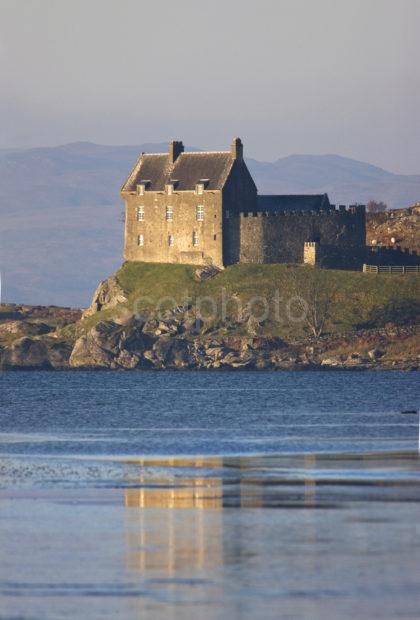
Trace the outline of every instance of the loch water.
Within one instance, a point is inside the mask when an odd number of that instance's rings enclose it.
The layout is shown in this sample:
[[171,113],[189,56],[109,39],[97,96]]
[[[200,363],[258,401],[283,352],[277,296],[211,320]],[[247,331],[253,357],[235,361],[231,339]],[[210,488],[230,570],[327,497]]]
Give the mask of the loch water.
[[418,417],[400,412],[420,407],[419,373],[381,372],[35,372],[0,372],[0,620],[120,619],[255,618],[419,618],[420,612],[420,462],[418,447]]

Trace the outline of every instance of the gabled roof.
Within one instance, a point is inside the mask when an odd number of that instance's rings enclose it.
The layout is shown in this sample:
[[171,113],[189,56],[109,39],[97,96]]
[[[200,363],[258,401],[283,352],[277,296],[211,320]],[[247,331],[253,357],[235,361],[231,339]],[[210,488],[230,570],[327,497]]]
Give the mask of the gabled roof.
[[135,191],[138,184],[148,180],[147,190],[156,191],[164,191],[166,184],[170,184],[173,180],[177,181],[175,189],[181,191],[194,190],[197,183],[204,179],[208,180],[206,184],[206,190],[222,190],[235,160],[230,151],[220,151],[216,152],[181,152],[172,165],[169,154],[142,154],[137,162],[121,191]]
[[330,205],[329,199],[327,194],[309,195],[259,195],[257,206],[259,211],[278,211],[282,212],[287,211],[317,211],[321,209],[328,209]]

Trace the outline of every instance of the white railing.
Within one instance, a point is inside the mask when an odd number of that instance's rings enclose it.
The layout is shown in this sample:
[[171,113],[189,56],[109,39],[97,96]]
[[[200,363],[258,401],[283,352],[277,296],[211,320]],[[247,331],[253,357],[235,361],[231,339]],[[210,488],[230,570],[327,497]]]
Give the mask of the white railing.
[[420,273],[420,265],[413,266],[409,266],[379,265],[381,266],[373,265],[363,264],[363,273],[393,273],[397,274],[416,273]]

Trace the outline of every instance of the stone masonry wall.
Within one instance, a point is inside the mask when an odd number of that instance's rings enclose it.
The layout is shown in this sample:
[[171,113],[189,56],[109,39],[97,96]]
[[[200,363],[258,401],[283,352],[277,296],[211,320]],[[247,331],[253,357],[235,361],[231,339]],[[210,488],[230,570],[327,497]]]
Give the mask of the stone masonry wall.
[[229,177],[223,190],[223,255],[224,265],[238,263],[240,259],[240,213],[246,211],[255,211],[257,204],[257,189],[253,180],[246,167],[242,161],[236,161]]
[[339,211],[334,208],[317,212],[281,213],[245,213],[240,215],[240,262],[276,263],[304,263],[304,243],[311,240],[319,244],[318,252],[323,266],[336,266],[340,268],[358,268],[363,263],[365,243],[365,208],[357,206],[346,209],[340,207]]
[[[125,244],[124,259],[130,261],[203,264],[213,263],[218,266],[223,266],[222,243],[222,199],[220,191],[205,191],[200,195],[192,191],[175,191],[170,195],[164,192],[145,192],[143,196],[132,193],[124,196],[126,205],[125,226]],[[197,221],[196,208],[199,204],[204,207],[204,221]],[[166,209],[169,205],[173,210],[173,221],[166,220]],[[137,215],[137,207],[144,207],[144,221],[139,221]],[[193,246],[193,232],[198,236],[198,244]],[[144,246],[138,244],[138,235],[143,235]],[[173,236],[173,245],[169,246],[169,235]]]

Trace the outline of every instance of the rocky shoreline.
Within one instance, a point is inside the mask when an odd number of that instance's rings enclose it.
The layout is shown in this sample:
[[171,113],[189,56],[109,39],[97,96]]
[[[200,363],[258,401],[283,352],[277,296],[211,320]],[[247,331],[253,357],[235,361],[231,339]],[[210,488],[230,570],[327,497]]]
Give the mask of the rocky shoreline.
[[[221,330],[209,329],[202,321],[191,316],[191,308],[178,307],[167,311],[161,319],[146,319],[126,312],[114,320],[101,320],[83,333],[66,333],[63,327],[83,324],[81,309],[4,305],[0,306],[0,369],[7,370],[37,369],[62,370],[68,369],[157,370],[170,369],[217,370],[420,370],[418,347],[420,328],[416,326],[403,327],[391,325],[382,328],[358,330],[346,333],[325,334],[319,338],[306,337],[290,339],[255,335],[250,327],[246,336],[237,336],[234,325],[227,325]],[[85,317],[91,316],[92,312],[85,312]]]

